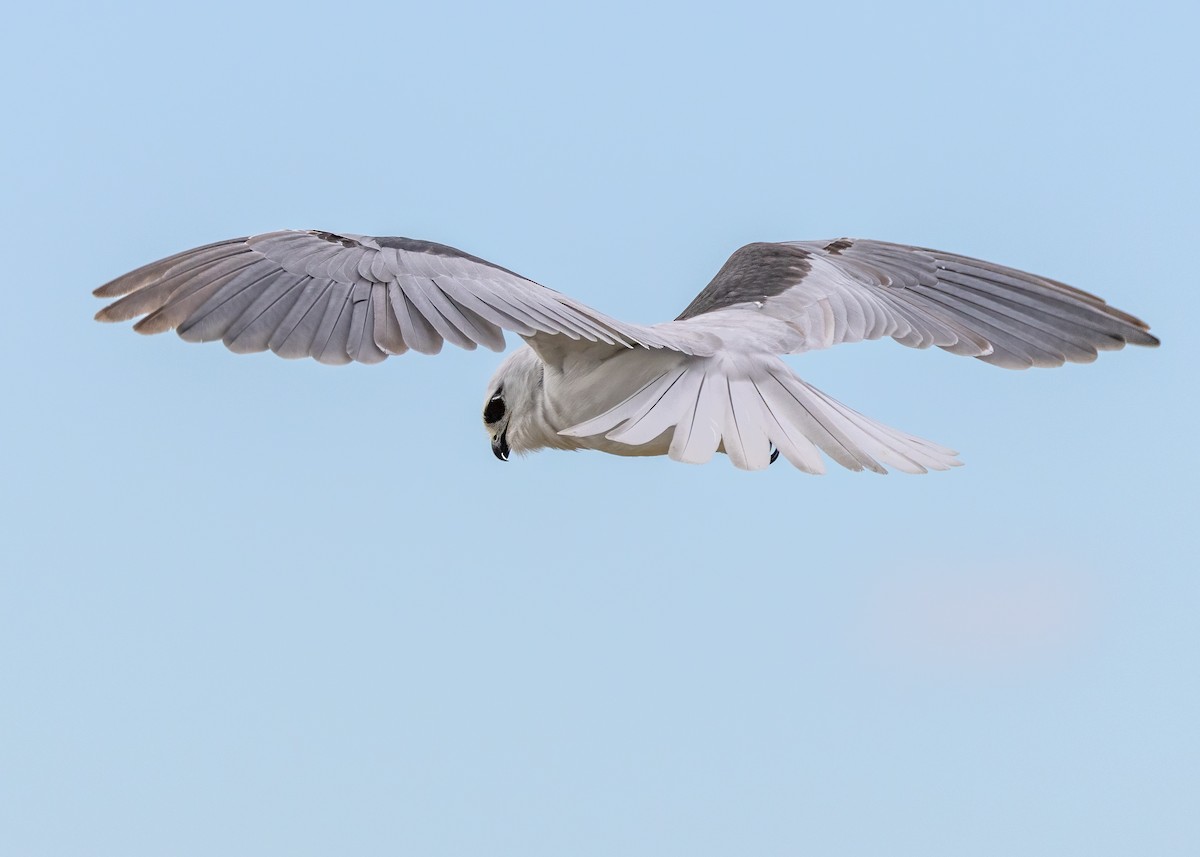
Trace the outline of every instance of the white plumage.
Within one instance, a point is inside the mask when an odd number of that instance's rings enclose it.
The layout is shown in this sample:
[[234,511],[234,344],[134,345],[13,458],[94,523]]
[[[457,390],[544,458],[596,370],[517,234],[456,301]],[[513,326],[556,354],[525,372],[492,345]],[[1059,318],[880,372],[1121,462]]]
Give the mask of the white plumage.
[[1146,324],[1085,292],[1043,277],[939,251],[858,239],[752,244],[739,249],[676,321],[648,327],[620,322],[490,262],[434,242],[313,231],[282,231],[203,246],[145,266],[96,289],[96,296],[121,298],[96,314],[102,322],[140,318],[134,329],[147,334],[174,329],[187,341],[221,340],[236,353],[270,350],[289,359],[310,356],[324,363],[374,363],[409,350],[436,354],[444,343],[502,351],[506,329],[528,343],[507,358],[489,385],[484,414],[496,457],[544,448],[593,449],[620,455],[668,455],[675,460],[701,464],[722,450],[739,469],[763,470],[779,453],[800,470],[819,474],[825,468],[818,450],[846,468],[917,473],[959,465],[952,450],[888,427],[841,404],[798,378],[778,356],[887,336],[907,346],[940,348],[1012,369],[1088,361],[1126,344],[1157,345]]

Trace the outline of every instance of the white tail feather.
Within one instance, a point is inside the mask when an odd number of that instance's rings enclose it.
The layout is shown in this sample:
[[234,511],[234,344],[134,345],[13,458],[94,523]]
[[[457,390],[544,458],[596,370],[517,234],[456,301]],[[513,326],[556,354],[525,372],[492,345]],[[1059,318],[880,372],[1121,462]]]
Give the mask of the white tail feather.
[[[682,366],[674,366],[644,385],[639,391],[599,416],[563,430],[560,435],[609,441],[602,446],[615,453],[614,444],[630,447],[630,454],[668,453],[672,459],[689,463],[706,463],[715,452],[723,450],[738,469],[763,470],[770,462],[772,443],[796,468],[809,473],[825,472],[818,449],[846,468],[886,473],[888,467],[913,474],[959,466],[955,451],[881,424],[843,405],[795,376],[782,361],[771,355],[738,356],[718,355],[691,359]],[[669,445],[663,447],[669,431]]]

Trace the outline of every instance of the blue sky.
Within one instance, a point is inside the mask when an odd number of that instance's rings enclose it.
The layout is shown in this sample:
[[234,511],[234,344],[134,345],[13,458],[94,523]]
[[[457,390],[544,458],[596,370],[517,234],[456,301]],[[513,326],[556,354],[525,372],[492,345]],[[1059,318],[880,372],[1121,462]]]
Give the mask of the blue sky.
[[[405,854],[438,855],[1185,855],[1200,844],[1200,765],[1194,442],[1197,195],[1196,9],[1184,4],[737,4],[719,12],[677,5],[252,4],[41,6],[9,11],[3,41],[8,332],[3,338],[4,531],[0,561],[0,853],[18,855]],[[285,227],[403,235],[454,244],[635,322],[672,319],[738,246],[749,241],[865,236],[933,246],[1047,274],[1091,291],[1150,321],[1165,346],[1104,355],[1095,365],[1019,373],[887,342],[841,347],[792,362],[805,379],[870,416],[961,450],[966,468],[920,477],[737,471],[723,458],[705,466],[550,452],[500,465],[492,456],[478,414],[497,355],[459,352],[337,368],[196,346],[93,323],[92,287],[145,262],[210,240]]]

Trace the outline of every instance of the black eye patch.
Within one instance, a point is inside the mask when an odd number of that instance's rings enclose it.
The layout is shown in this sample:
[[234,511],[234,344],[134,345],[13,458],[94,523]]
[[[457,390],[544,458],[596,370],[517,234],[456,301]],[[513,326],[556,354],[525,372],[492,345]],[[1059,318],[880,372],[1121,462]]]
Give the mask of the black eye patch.
[[499,395],[490,398],[483,412],[483,419],[486,424],[494,424],[504,417],[506,410],[504,399]]

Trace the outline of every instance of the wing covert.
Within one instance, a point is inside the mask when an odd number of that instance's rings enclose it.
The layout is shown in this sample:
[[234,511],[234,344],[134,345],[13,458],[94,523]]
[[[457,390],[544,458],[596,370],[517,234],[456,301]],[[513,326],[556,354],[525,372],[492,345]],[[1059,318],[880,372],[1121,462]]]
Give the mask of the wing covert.
[[446,245],[406,238],[384,238],[320,231],[288,230],[222,241],[170,256],[124,275],[95,290],[97,297],[120,298],[97,313],[98,321],[124,321],[142,316],[133,329],[148,334],[174,329],[185,341],[220,341],[237,353],[271,350],[286,358],[312,357],[323,363],[374,362],[411,350],[434,355],[446,341],[469,350],[481,345],[495,351],[503,350],[505,329],[524,337],[601,343],[618,347],[662,347],[663,341],[648,329],[616,321],[572,299],[499,266]]
[[1101,298],[1054,280],[988,262],[929,249],[858,239],[750,245],[738,250],[677,321],[700,327],[717,312],[732,322],[731,312],[751,329],[759,317],[764,331],[784,325],[789,332],[782,347],[792,353],[887,336],[913,348],[935,346],[1011,369],[1094,361],[1099,351],[1120,349],[1127,343],[1154,347],[1158,342],[1144,322],[1105,303]]

